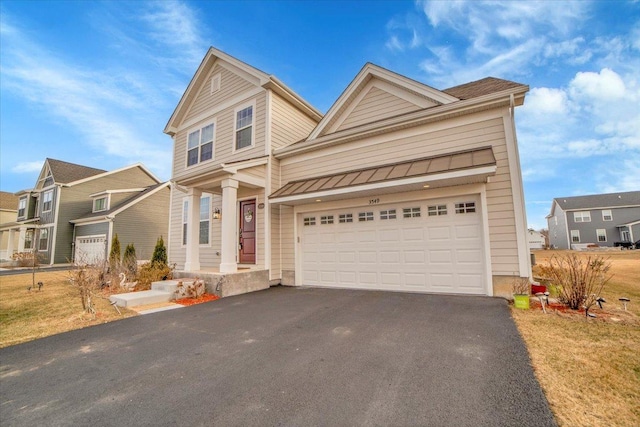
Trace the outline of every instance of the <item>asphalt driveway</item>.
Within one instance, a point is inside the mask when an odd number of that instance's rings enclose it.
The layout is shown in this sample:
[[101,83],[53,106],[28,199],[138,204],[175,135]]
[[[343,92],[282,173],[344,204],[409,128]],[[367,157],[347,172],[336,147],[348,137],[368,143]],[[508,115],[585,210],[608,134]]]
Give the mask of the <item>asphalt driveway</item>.
[[443,296],[379,292],[280,287],[196,306],[141,316],[59,335],[0,350],[0,417],[2,426],[76,425],[197,426],[255,425],[322,426],[388,425],[399,426],[555,426],[550,410],[530,367],[528,356],[504,300],[492,298]]

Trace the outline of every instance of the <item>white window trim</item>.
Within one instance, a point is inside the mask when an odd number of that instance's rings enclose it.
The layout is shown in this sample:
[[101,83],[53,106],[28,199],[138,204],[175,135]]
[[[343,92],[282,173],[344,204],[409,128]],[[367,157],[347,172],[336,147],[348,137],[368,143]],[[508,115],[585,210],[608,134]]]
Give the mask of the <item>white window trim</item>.
[[[580,232],[579,230],[570,230],[570,243],[581,243]],[[578,239],[579,240],[575,241],[573,240],[574,234],[574,232]]]
[[[599,242],[607,242],[607,236],[606,229],[596,229],[596,241]],[[604,240],[600,240],[600,236],[602,232],[602,234],[604,238]]]
[[[20,197],[19,201],[18,210],[18,218],[25,218],[27,215],[27,206],[28,196],[22,196],[24,197]],[[20,213],[20,209],[23,209],[23,213],[21,216]],[[24,202],[24,207],[20,207],[23,202]]]
[[[187,228],[187,234],[188,232],[188,215],[189,203],[188,198],[182,198],[182,213],[181,222],[180,235],[181,247],[185,248],[186,246],[184,227],[186,224]],[[185,218],[186,215],[186,220]],[[188,233],[187,236],[188,238]]]
[[[574,215],[574,222],[577,223],[582,223],[591,222],[591,212],[589,211],[575,211],[573,217]],[[588,215],[588,220],[586,219],[584,214]],[[577,219],[580,218],[580,220]]]
[[[50,228],[42,228],[38,234],[37,244],[38,252],[48,252],[49,246],[49,242],[51,238],[50,234]],[[40,243],[42,240],[42,234],[43,230],[47,232],[47,244],[45,249],[41,249],[41,247]]]
[[[185,168],[191,168],[214,161],[215,159],[216,149],[217,119],[215,118],[211,120],[204,124],[192,127],[186,132],[185,151]],[[189,148],[189,135],[199,130],[201,136],[202,129],[210,125],[213,125],[212,146],[212,156],[210,160],[200,161],[201,151],[201,140],[199,141],[198,150],[198,161],[191,165],[188,164]]]
[[[256,103],[255,99],[251,101],[240,105],[234,109],[233,120],[233,128],[232,149],[232,153],[241,152],[252,149],[256,146],[255,134],[256,128],[256,120],[257,116]],[[252,108],[251,141],[251,145],[244,147],[240,149],[236,149],[236,136],[239,129],[237,129],[237,113],[251,106]]]
[[[51,212],[53,209],[53,189],[50,189],[43,192],[42,201],[42,213]],[[49,209],[45,210],[45,205],[47,202],[45,201],[45,197],[47,194],[51,194],[50,207]]]
[[[209,199],[208,216],[209,229],[208,230],[208,243],[199,243],[199,247],[211,247],[212,233],[212,208],[213,198],[211,194],[207,193],[203,193],[200,198],[200,200],[207,198]],[[198,233],[199,237],[200,224],[205,221],[199,218],[198,225],[199,226]],[[202,216],[202,206],[200,206],[200,213]]]
[[[110,196],[108,193],[107,195],[98,197],[95,197],[93,201],[93,205],[92,212],[101,212],[108,211],[110,207]],[[96,202],[102,199],[106,199],[105,207],[104,209],[96,210]]]
[[[602,210],[602,217],[603,221],[613,221],[613,217],[611,208],[606,210]],[[609,219],[606,219],[605,216],[609,216]],[[608,213],[608,215],[604,214],[607,213]]]

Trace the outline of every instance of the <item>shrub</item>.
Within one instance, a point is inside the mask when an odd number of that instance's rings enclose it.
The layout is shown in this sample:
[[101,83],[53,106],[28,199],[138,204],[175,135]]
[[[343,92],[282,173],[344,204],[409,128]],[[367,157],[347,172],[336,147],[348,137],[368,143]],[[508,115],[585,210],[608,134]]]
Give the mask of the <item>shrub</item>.
[[577,310],[582,306],[588,311],[595,303],[609,279],[613,276],[608,274],[612,264],[607,260],[597,256],[584,258],[578,257],[575,253],[563,256],[554,256],[549,260],[549,264],[541,266],[541,272],[546,277],[557,287],[559,301],[572,309]]
[[135,248],[132,243],[126,246],[122,262],[124,268],[131,276],[135,276],[137,272],[137,260]]
[[529,295],[531,291],[531,285],[528,277],[514,277],[512,284],[512,291],[514,295]]
[[138,282],[135,290],[147,290],[151,288],[151,283],[155,281],[160,281],[172,278],[173,268],[165,264],[151,262],[147,262],[140,266],[138,270]]
[[111,270],[117,270],[120,264],[121,256],[121,252],[120,243],[116,232],[112,240],[112,244],[109,256],[109,263]]
[[206,290],[206,286],[204,280],[196,278],[190,283],[186,285],[181,281],[178,283],[177,288],[175,292],[176,296],[176,299],[187,298],[191,298],[196,299],[200,297],[204,294]]
[[[31,252],[20,252],[12,254],[11,259],[15,261],[19,267],[29,267],[38,266],[40,262],[40,256]],[[34,262],[34,254],[35,256],[35,265]]]
[[159,263],[167,266],[167,251],[162,236],[160,236],[157,241],[152,257],[151,262],[154,263]]

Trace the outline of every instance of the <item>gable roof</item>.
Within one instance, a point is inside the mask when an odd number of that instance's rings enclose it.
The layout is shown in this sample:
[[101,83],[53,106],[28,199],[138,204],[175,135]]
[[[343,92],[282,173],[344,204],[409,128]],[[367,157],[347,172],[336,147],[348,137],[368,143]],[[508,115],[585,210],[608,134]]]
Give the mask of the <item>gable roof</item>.
[[366,63],[356,76],[334,103],[306,140],[314,139],[327,133],[334,123],[345,111],[372,79],[376,79],[402,89],[430,101],[434,104],[441,105],[459,101],[456,97],[438,90],[429,86],[371,63]]
[[79,223],[86,222],[97,219],[109,219],[106,217],[113,217],[144,199],[154,194],[164,188],[168,188],[171,182],[167,181],[167,182],[157,184],[150,186],[126,199],[114,206],[111,206],[109,210],[97,212],[90,212],[80,218],[69,221],[72,223]]
[[632,191],[628,192],[613,193],[568,197],[555,198],[553,199],[564,211],[571,210],[583,209],[606,208],[640,206],[640,191]]
[[317,121],[322,118],[322,114],[314,107],[295,92],[274,76],[266,73],[244,62],[211,46],[204,57],[165,127],[164,132],[173,137],[187,112],[192,102],[197,95],[199,89],[204,83],[209,73],[213,68],[217,61],[222,61],[229,65],[245,78],[257,86],[272,90],[284,98],[306,114]]
[[17,211],[18,207],[19,197],[12,193],[7,192],[3,191],[0,191],[0,210],[11,211]]
[[[61,184],[66,184],[94,176],[103,173],[107,172],[106,170],[89,167],[54,159],[48,158],[45,161],[45,166],[48,165],[50,171],[55,182]],[[43,172],[47,168],[43,167]],[[45,178],[43,175],[41,178]]]

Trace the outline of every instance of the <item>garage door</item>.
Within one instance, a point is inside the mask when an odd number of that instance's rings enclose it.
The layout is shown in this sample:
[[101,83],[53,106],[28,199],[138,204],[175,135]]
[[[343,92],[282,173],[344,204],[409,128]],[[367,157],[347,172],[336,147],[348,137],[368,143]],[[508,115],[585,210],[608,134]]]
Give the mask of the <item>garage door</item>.
[[84,264],[99,264],[105,261],[106,253],[106,235],[100,235],[96,236],[92,236],[78,237],[76,240],[75,261]]
[[333,287],[443,293],[486,294],[481,220],[478,196],[400,203],[360,208],[350,208],[301,214],[298,220],[301,239],[301,276],[303,285]]

